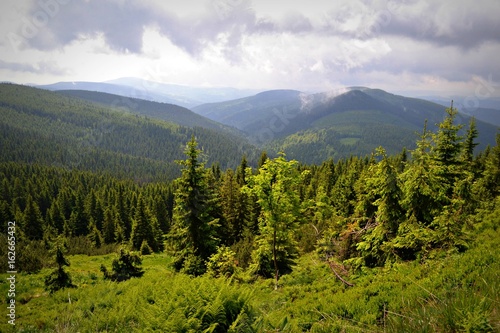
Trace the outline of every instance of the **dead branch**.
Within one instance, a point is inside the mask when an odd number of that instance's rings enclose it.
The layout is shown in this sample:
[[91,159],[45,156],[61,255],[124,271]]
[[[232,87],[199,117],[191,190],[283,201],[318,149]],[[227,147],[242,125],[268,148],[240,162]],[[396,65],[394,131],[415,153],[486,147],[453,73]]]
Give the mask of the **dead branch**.
[[341,281],[346,285],[350,287],[352,287],[355,285],[345,280],[341,277],[339,273],[338,274],[335,268],[335,264],[333,262],[329,261],[328,262],[328,263],[331,269],[337,278]]

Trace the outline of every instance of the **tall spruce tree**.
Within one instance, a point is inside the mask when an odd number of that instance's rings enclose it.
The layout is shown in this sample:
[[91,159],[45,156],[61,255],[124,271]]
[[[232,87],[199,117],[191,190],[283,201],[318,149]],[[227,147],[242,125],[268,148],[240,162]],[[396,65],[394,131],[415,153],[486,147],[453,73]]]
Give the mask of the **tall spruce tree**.
[[175,181],[177,189],[175,193],[172,227],[167,237],[174,257],[174,267],[189,274],[196,275],[203,274],[206,270],[206,263],[208,259],[216,250],[218,243],[215,232],[218,220],[212,216],[210,204],[211,194],[208,184],[207,170],[200,158],[201,151],[197,148],[197,142],[194,135],[187,144],[185,151],[186,159],[178,162],[182,167],[182,176]]
[[42,239],[43,235],[43,220],[39,208],[37,204],[33,199],[31,195],[29,195],[26,203],[26,207],[23,214],[23,224],[22,224],[26,237],[33,240],[38,240]]
[[246,217],[248,213],[246,209],[247,205],[246,204],[244,195],[240,192],[240,186],[233,171],[229,168],[224,175],[220,189],[222,212],[227,229],[226,233],[227,237],[226,244],[231,245],[242,239],[244,229],[246,224]]
[[371,266],[384,264],[391,252],[388,249],[388,242],[395,237],[400,223],[404,215],[403,210],[400,204],[401,195],[401,191],[397,175],[397,165],[386,156],[386,151],[382,148],[377,148],[377,154],[383,158],[380,162],[370,165],[366,171],[366,176],[359,179],[363,189],[359,195],[358,205],[358,212],[363,218],[360,226],[363,231],[362,240],[356,247],[361,253],[366,265]]
[[146,241],[153,251],[156,252],[163,250],[162,242],[159,242],[159,235],[161,232],[155,218],[153,218],[148,208],[147,208],[142,195],[140,195],[138,200],[132,225],[132,230],[130,238],[132,249],[139,250],[143,242]]
[[106,244],[111,244],[115,242],[115,234],[116,228],[115,223],[114,216],[116,213],[112,210],[113,209],[109,207],[105,210],[104,214],[103,231],[103,239]]

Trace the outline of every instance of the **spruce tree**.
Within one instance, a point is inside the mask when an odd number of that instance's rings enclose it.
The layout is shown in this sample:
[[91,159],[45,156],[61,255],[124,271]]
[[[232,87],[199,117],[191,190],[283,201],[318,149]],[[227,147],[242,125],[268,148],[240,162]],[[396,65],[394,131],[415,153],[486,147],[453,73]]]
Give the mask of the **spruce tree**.
[[227,228],[227,239],[226,244],[230,245],[235,243],[241,239],[242,237],[245,226],[245,220],[248,213],[246,210],[246,205],[243,195],[240,191],[240,187],[233,171],[230,168],[225,174],[221,186],[220,191],[222,210],[223,217]]
[[57,200],[53,200],[52,203],[48,213],[50,220],[51,225],[57,230],[58,234],[59,234],[63,233],[65,220],[64,217]]
[[468,168],[472,171],[473,167],[472,165],[474,157],[474,149],[479,144],[474,141],[478,136],[478,132],[477,130],[475,118],[471,117],[468,130],[463,144],[462,156],[461,157],[463,163],[467,164]]
[[401,196],[400,186],[397,175],[397,168],[387,156],[384,149],[378,147],[377,155],[381,156],[382,160],[375,164],[370,165],[366,171],[366,175],[358,180],[362,185],[362,190],[359,195],[357,212],[363,218],[360,227],[363,231],[362,236],[362,241],[358,243],[357,248],[361,253],[366,265],[370,266],[379,265],[383,265],[391,252],[388,247],[388,242],[395,237],[400,223],[405,215],[400,204]]
[[153,219],[150,213],[148,208],[146,206],[142,195],[139,195],[138,201],[133,220],[132,229],[130,240],[132,249],[136,250],[140,250],[143,241],[146,241],[153,251],[158,252],[159,248],[157,242],[156,234],[153,225]]
[[116,230],[114,216],[116,214],[112,209],[108,207],[105,211],[104,213],[103,232],[103,239],[105,244],[111,244],[115,242],[115,232]]
[[207,171],[199,158],[201,152],[197,147],[197,143],[193,135],[185,150],[186,159],[178,162],[182,167],[182,176],[175,181],[177,189],[175,193],[172,227],[168,235],[169,242],[174,258],[174,267],[189,274],[198,275],[204,273],[206,269],[206,262],[211,255],[215,253],[218,242],[215,232],[218,220],[213,217],[210,205],[211,198],[207,178]]
[[70,274],[65,271],[64,267],[70,265],[69,261],[65,258],[63,250],[63,246],[60,241],[56,244],[56,249],[55,260],[58,267],[48,275],[45,279],[45,287],[51,294],[61,289],[66,288],[74,288],[75,286],[72,282]]
[[23,214],[23,224],[22,224],[26,237],[32,240],[38,240],[42,239],[43,235],[43,220],[38,206],[30,194],[28,197],[26,204],[26,207]]

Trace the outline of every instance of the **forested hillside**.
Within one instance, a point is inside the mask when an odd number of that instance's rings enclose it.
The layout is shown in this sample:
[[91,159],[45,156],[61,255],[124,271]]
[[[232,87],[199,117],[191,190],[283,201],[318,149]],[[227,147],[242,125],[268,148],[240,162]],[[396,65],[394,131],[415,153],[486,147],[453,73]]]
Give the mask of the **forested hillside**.
[[88,101],[98,103],[105,107],[112,108],[116,108],[130,113],[149,117],[166,121],[187,127],[199,127],[216,130],[220,132],[239,134],[235,129],[201,116],[183,107],[172,104],[154,102],[135,98],[130,98],[112,94],[80,90],[62,90],[57,93],[67,96],[76,97]]
[[1,161],[8,161],[40,164],[111,173],[116,176],[128,177],[142,181],[159,180],[171,180],[179,174],[179,168],[175,161],[182,158],[183,146],[193,134],[197,137],[209,159],[208,164],[217,163],[224,168],[236,166],[245,153],[251,160],[257,155],[255,149],[244,140],[230,134],[199,127],[184,127],[173,123],[140,117],[126,112],[88,102],[39,89],[9,84],[0,84],[0,118],[2,148]]
[[[434,130],[443,118],[445,106],[419,99],[406,97],[392,94],[379,89],[371,89],[363,87],[352,87],[338,91],[310,94],[289,90],[279,90],[263,92],[253,96],[231,101],[201,105],[192,110],[211,119],[236,127],[245,132],[251,141],[268,151],[276,152],[283,151],[291,158],[306,163],[319,163],[330,158],[337,160],[352,155],[367,156],[379,146],[383,146],[389,154],[396,154],[404,148],[411,149],[415,148],[416,132],[420,130],[426,120],[429,129]],[[479,130],[479,149],[485,149],[487,145],[494,145],[497,126],[477,120],[476,125]],[[466,125],[469,121],[469,116],[457,113],[456,122]]]
[[[51,165],[32,164],[21,152],[18,161],[12,149],[11,161],[0,162],[0,213],[4,221],[16,221],[21,303],[16,328],[45,331],[86,331],[309,332],[409,331],[490,332],[500,329],[498,273],[500,258],[494,248],[499,239],[500,193],[500,133],[496,137],[496,145],[477,153],[478,130],[473,120],[466,128],[456,122],[457,110],[449,108],[435,130],[423,127],[413,149],[391,155],[381,146],[370,156],[325,161],[315,165],[303,164],[283,154],[273,158],[262,153],[256,169],[243,156],[236,167],[224,168],[204,163],[200,144],[193,135],[186,143],[180,164],[181,172],[173,182],[138,182],[136,178]],[[70,113],[73,122],[65,121],[66,112],[48,112],[42,102],[36,108],[27,101],[15,110],[8,102],[20,87],[10,86],[10,95],[3,98],[2,111],[21,126],[24,114],[36,114],[53,131],[55,123],[87,124],[88,118],[78,118],[92,106],[70,99],[58,99],[61,109],[70,104],[82,105],[80,113]],[[66,278],[59,285],[48,278],[53,265],[56,252],[56,271]],[[168,126],[128,116],[127,121],[163,128]],[[56,97],[29,90],[39,100]],[[73,263],[66,272],[67,257]],[[70,131],[64,125],[59,132]],[[119,248],[118,255],[108,256]],[[0,253],[5,265],[6,254]]]

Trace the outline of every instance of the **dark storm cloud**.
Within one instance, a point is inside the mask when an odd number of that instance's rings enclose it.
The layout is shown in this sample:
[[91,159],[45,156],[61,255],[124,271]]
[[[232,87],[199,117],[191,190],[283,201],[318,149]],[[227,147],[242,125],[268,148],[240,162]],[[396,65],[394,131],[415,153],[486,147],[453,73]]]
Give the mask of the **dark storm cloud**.
[[[193,56],[198,56],[209,44],[217,44],[228,58],[238,58],[238,49],[244,36],[255,35],[288,33],[296,35],[313,34],[317,36],[337,36],[346,40],[353,39],[366,40],[396,36],[443,46],[448,45],[467,50],[487,42],[500,42],[500,19],[500,0],[478,0],[473,4],[469,1],[375,1],[369,4],[363,1],[332,2],[331,9],[316,17],[308,17],[297,7],[279,19],[260,16],[254,11],[251,0],[212,0],[200,2],[204,10],[195,15],[178,15],[176,5],[167,6],[149,1],[141,2],[129,0],[41,0],[33,3],[18,32],[29,46],[42,50],[55,49],[77,40],[102,36],[109,47],[118,52],[142,53],[142,37],[146,28],[155,28],[177,46]],[[390,45],[395,49],[399,45]]]
[[115,51],[122,52],[140,53],[142,49],[142,40],[145,27],[157,28],[161,34],[167,37],[176,45],[190,54],[195,55],[202,51],[207,43],[215,41],[221,32],[226,34],[228,46],[233,46],[239,43],[242,34],[254,29],[256,18],[245,1],[226,0],[226,4],[221,0],[208,5],[208,14],[201,17],[179,17],[174,6],[170,9],[165,10],[154,4],[147,4],[129,0],[117,1],[97,1],[73,0],[63,5],[56,2],[62,0],[44,0],[55,4],[47,10],[38,3],[33,3],[32,7],[16,33],[30,46],[42,50],[51,50],[68,44],[76,40],[95,37],[102,35],[107,45]]
[[386,15],[387,24],[380,24],[380,34],[403,36],[411,39],[430,42],[440,46],[454,46],[464,49],[470,49],[487,42],[500,42],[500,22],[498,18],[500,14],[500,1],[494,0],[478,0],[476,1],[439,1],[429,2],[418,11],[411,11],[412,6],[419,2],[411,1],[406,3],[390,2],[386,12],[379,12]]
[[[39,2],[34,2],[30,11],[24,21],[18,32],[30,46],[42,50],[48,50],[63,46],[77,40],[96,36],[102,34],[106,42],[112,49],[122,52],[140,52],[142,45],[143,26],[152,20],[152,12],[131,1],[95,1],[75,0],[60,4],[60,0],[47,0]],[[51,6],[42,6],[41,3],[51,3]]]

